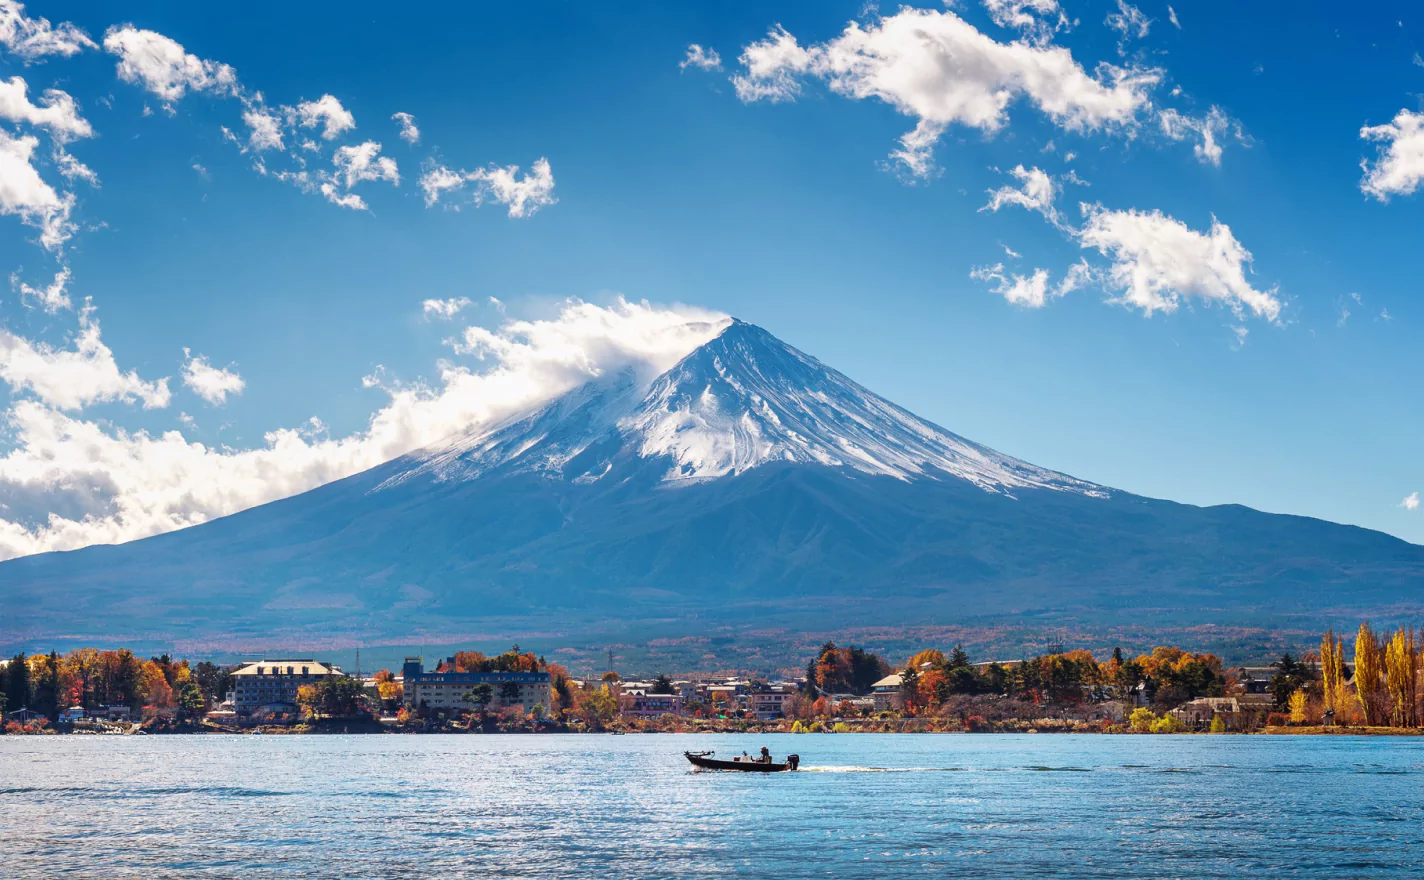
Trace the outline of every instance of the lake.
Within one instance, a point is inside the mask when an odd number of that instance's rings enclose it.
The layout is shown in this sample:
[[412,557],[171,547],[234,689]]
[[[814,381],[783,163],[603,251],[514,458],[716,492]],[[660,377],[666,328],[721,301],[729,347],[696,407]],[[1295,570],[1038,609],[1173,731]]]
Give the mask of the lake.
[[[0,876],[456,877],[924,877],[1418,877],[1424,838],[1424,739],[1333,737],[985,735],[453,735],[323,736],[0,737]],[[803,771],[771,775],[692,772],[681,751],[711,749],[726,757],[766,744],[777,757],[799,752]]]

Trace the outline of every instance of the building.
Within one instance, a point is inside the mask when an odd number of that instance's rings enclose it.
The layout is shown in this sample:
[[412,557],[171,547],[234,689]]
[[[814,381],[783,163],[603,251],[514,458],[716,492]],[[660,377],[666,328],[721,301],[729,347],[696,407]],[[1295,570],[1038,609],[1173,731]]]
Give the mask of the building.
[[402,671],[403,697],[406,705],[414,709],[463,710],[474,708],[463,697],[481,684],[490,685],[492,697],[488,709],[519,705],[530,711],[540,705],[546,713],[552,711],[551,678],[549,672],[456,672],[454,657],[448,659],[446,664],[451,671],[424,671],[422,658],[406,657]]
[[629,689],[622,692],[619,697],[621,715],[632,717],[652,717],[670,714],[681,715],[683,708],[682,697],[678,694],[651,693],[646,691]]
[[1271,683],[1278,671],[1276,666],[1240,666],[1228,673],[1236,679],[1238,687],[1242,694],[1271,694]]
[[1179,719],[1190,729],[1206,729],[1215,717],[1221,716],[1228,729],[1239,729],[1242,706],[1236,697],[1203,697],[1191,701],[1171,710],[1171,714]]
[[771,720],[785,717],[796,695],[795,687],[773,686],[766,689],[752,692],[749,696],[749,710],[757,720]]
[[903,708],[903,683],[901,674],[891,674],[872,684],[872,697],[874,701],[874,706],[877,711],[898,710]]
[[237,714],[246,715],[258,711],[291,711],[296,707],[297,692],[300,687],[344,674],[339,667],[309,659],[260,660],[247,663],[233,673],[233,704]]

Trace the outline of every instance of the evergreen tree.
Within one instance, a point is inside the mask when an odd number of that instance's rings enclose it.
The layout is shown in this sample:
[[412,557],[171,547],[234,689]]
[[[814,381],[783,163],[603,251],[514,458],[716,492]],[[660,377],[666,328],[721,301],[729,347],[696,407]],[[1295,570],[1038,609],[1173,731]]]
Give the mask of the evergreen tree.
[[946,662],[946,669],[951,670],[970,667],[970,662],[968,656],[961,644],[954,647]]
[[32,697],[29,668],[26,655],[22,652],[13,657],[8,663],[6,678],[6,688],[7,704],[10,711],[16,711],[22,708],[29,708]]

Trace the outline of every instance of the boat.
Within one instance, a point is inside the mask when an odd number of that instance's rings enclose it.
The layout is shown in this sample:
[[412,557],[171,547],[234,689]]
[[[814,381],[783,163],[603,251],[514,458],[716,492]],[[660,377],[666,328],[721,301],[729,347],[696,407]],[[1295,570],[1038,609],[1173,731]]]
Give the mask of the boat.
[[715,751],[695,752],[684,751],[685,757],[696,767],[703,769],[766,773],[796,771],[799,765],[799,755],[789,754],[785,762],[779,763],[768,760],[764,761],[749,757],[739,757],[732,760],[721,760],[714,757]]

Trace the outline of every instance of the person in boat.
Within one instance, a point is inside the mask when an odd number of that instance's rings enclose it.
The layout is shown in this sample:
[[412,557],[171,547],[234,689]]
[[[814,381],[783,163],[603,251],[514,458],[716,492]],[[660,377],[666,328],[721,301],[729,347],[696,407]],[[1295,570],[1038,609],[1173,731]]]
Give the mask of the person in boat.
[[761,749],[760,759],[759,759],[760,763],[768,764],[772,763],[772,758],[768,748],[764,746]]

